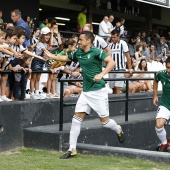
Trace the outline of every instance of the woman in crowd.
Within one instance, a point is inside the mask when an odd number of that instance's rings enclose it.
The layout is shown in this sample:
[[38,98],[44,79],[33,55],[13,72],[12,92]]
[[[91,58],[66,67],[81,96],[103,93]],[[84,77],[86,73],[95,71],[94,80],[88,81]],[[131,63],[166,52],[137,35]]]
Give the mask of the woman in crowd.
[[143,59],[146,57],[142,55],[142,49],[143,51],[142,45],[137,45],[136,47],[135,58],[137,62],[138,65],[141,60],[142,59]]
[[[133,93],[142,92],[148,91],[151,92],[152,90],[151,81],[149,80],[139,80],[137,81],[131,82],[129,86],[129,93]],[[145,59],[141,59],[140,63],[139,63],[137,71],[148,71],[147,64],[147,63]],[[143,74],[142,72],[142,74],[138,73],[140,74],[135,74],[130,78],[150,78],[150,75],[147,73]]]

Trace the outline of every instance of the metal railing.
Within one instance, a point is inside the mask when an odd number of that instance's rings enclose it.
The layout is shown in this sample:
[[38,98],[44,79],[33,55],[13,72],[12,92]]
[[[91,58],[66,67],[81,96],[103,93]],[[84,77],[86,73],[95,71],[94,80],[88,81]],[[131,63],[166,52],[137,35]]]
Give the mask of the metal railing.
[[[114,100],[109,100],[109,102],[120,102],[124,101],[125,103],[125,121],[128,121],[129,109],[129,101],[138,100],[148,99],[152,99],[154,97],[143,97],[137,98],[129,97],[129,81],[146,80],[154,80],[154,78],[109,78],[104,78],[105,81],[125,81],[126,83],[126,88],[125,97],[124,99]],[[60,102],[59,125],[59,131],[63,131],[63,111],[64,107],[71,106],[73,106],[77,104],[75,103],[64,103],[63,97],[64,95],[64,82],[80,82],[84,80],[82,79],[60,79],[59,82],[61,83],[60,88]],[[158,71],[146,71],[148,72],[140,71],[135,71],[132,73],[149,74],[154,74],[154,77],[157,72]],[[127,71],[112,71],[109,73],[130,73]]]
[[[128,121],[129,109],[129,101],[138,100],[151,99],[154,97],[143,97],[137,98],[129,97],[129,81],[144,80],[154,80],[154,78],[109,78],[104,78],[105,81],[125,81],[126,83],[126,87],[125,98],[123,99],[109,100],[109,102],[120,102],[124,101],[125,103],[125,121]],[[73,106],[77,104],[75,103],[64,103],[64,99],[63,101],[64,95],[64,82],[80,82],[84,80],[82,79],[59,79],[60,84],[61,82],[60,89],[60,100],[59,117],[59,131],[63,131],[63,111],[64,107],[71,106]],[[145,72],[141,71],[135,71],[132,73],[149,74],[154,74],[154,77],[157,72],[158,71],[149,71]],[[14,72],[10,70],[3,70],[5,71],[0,71],[0,74],[5,73],[5,74],[14,73],[20,73],[24,74],[24,72],[22,71]],[[52,73],[52,72],[48,70],[43,70],[45,71],[32,71],[32,73]],[[127,71],[112,71],[109,73],[130,73]]]
[[59,31],[62,37],[67,38],[71,38],[73,34],[74,35],[78,35],[78,37],[80,33],[76,32],[66,31]]

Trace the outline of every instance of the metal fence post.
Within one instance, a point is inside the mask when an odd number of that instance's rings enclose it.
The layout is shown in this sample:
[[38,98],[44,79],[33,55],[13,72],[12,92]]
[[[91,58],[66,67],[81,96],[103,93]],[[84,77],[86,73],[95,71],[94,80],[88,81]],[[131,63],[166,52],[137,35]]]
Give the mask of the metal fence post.
[[59,117],[59,131],[63,131],[63,87],[64,83],[62,80],[60,83],[60,108],[59,112],[60,110],[59,114],[60,112]]
[[126,95],[125,108],[125,121],[128,121],[128,117],[129,103],[129,80],[126,80]]

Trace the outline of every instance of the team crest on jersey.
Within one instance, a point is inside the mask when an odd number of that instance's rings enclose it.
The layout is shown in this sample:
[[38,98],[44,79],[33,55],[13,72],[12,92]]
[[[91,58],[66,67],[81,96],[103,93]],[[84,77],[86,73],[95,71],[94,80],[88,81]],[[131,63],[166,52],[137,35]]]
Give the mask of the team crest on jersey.
[[88,57],[88,59],[91,57],[89,53],[87,57]]

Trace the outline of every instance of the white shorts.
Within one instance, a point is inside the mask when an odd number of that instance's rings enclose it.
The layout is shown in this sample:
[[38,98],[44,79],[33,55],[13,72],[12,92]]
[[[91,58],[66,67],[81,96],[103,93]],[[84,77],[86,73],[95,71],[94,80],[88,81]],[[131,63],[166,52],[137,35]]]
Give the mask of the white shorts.
[[156,119],[161,118],[165,118],[163,119],[169,120],[170,116],[170,112],[167,108],[163,106],[159,106],[157,112],[157,114]]
[[92,108],[101,118],[107,117],[109,116],[109,112],[108,97],[107,89],[105,88],[103,88],[98,90],[87,92],[82,92],[77,102],[75,110],[75,113],[79,113],[84,112],[89,115]]
[[[124,83],[124,81],[109,81],[109,84],[110,88],[119,87],[123,87]],[[109,78],[124,78],[124,73],[109,73]]]

